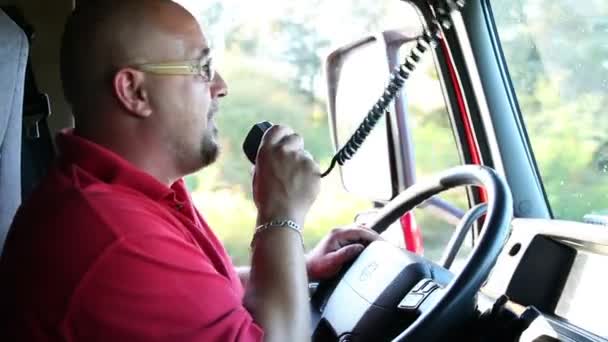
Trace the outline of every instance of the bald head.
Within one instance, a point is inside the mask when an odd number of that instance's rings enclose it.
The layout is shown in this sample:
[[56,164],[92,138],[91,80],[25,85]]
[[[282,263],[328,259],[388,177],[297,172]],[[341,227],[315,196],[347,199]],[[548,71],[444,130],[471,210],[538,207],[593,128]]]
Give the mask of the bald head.
[[73,107],[76,116],[99,105],[99,101],[106,102],[112,99],[112,77],[117,70],[123,67],[142,63],[172,60],[183,58],[190,54],[187,37],[202,36],[197,23],[190,13],[179,5],[169,0],[88,0],[81,3],[70,16],[66,24],[61,46],[61,75],[66,99]]
[[66,98],[71,105],[75,119],[75,133],[113,151],[166,184],[213,162],[219,153],[219,146],[214,118],[218,110],[218,100],[227,94],[227,86],[219,72],[213,73],[214,77],[209,79],[198,73],[157,73],[143,69],[142,64],[180,63],[185,66],[204,61],[207,69],[213,70],[206,41],[195,18],[181,6],[169,0],[86,0],[79,5],[67,21],[61,48],[61,74]]

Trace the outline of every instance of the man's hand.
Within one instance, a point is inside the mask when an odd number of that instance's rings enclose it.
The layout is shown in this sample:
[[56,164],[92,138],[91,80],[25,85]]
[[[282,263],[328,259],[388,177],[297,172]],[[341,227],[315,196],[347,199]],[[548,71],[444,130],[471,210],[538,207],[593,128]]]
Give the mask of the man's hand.
[[305,216],[316,198],[320,188],[320,177],[321,173],[318,165],[304,148],[303,139],[291,129],[285,126],[275,125],[268,129],[264,135],[258,152],[253,181],[253,191],[254,201],[258,209],[258,224],[262,224],[273,220],[290,219],[303,226]]
[[330,278],[338,273],[344,264],[353,259],[360,254],[366,245],[380,238],[378,234],[372,230],[359,225],[353,225],[345,227],[333,229],[327,236],[323,238],[307,256],[307,272],[309,277],[309,281],[317,281]]

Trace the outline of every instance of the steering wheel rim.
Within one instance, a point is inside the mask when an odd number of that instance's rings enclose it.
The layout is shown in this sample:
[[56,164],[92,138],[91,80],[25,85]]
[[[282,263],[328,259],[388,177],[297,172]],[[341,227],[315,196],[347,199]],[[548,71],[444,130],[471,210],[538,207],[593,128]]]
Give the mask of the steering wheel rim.
[[[452,168],[413,185],[393,199],[379,211],[370,227],[377,231],[382,231],[401,216],[435,195],[453,188],[463,186],[474,186],[483,187],[488,195],[488,206],[479,241],[474,248],[461,272],[453,278],[444,291],[441,297],[430,309],[425,311],[411,324],[396,337],[393,341],[431,341],[440,337],[442,332],[451,327],[447,323],[454,321],[454,315],[470,307],[472,302],[495,263],[508,237],[511,218],[513,210],[512,197],[506,182],[493,170],[487,167],[474,165],[466,165]],[[331,293],[322,293],[330,291],[331,285],[320,284],[319,288],[322,292],[317,295],[324,299],[319,302],[331,297]],[[340,278],[333,281],[341,282],[346,272],[342,272]]]

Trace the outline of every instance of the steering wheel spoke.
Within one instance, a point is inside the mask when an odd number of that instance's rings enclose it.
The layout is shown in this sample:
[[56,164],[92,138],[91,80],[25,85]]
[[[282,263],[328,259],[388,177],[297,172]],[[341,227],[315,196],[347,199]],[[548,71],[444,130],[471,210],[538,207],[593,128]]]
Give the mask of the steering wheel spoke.
[[462,217],[445,249],[442,257],[440,263],[444,268],[450,269],[462,245],[467,234],[471,229],[477,220],[481,218],[486,212],[488,204],[482,203],[476,205],[472,208]]

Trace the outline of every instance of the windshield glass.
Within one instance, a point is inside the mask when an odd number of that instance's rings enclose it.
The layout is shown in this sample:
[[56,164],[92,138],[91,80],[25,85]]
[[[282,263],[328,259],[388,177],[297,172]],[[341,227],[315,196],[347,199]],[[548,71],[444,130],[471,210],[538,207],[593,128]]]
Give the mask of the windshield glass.
[[[250,242],[256,220],[257,210],[252,200],[252,166],[242,152],[243,140],[254,123],[265,120],[290,126],[304,138],[306,148],[319,163],[322,170],[326,170],[334,153],[327,113],[325,74],[323,70],[326,56],[335,48],[378,32],[385,28],[398,29],[407,24],[411,31],[421,26],[413,6],[400,1],[348,0],[316,0],[294,1],[267,0],[263,2],[232,0],[174,0],[191,11],[200,22],[213,54],[214,65],[228,84],[228,96],[220,101],[220,109],[216,119],[222,151],[216,163],[186,178],[194,203],[222,241],[235,265],[247,265],[250,260]],[[310,249],[333,228],[346,226],[375,207],[367,198],[357,197],[344,191],[337,169],[322,181],[321,192],[307,216],[303,235],[306,248]],[[443,246],[436,242],[441,228],[427,224],[427,220],[419,219],[418,223],[425,228],[427,252],[439,256]],[[403,236],[398,231],[386,239],[398,245],[403,245]],[[421,113],[431,115],[432,108]],[[444,229],[446,235],[452,231]]]
[[491,5],[508,68],[553,214],[558,219],[582,220],[586,214],[608,214],[608,39],[608,1],[602,0],[579,1],[575,0],[493,0]]

